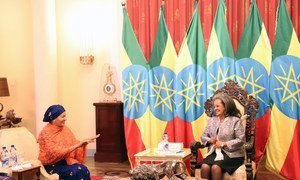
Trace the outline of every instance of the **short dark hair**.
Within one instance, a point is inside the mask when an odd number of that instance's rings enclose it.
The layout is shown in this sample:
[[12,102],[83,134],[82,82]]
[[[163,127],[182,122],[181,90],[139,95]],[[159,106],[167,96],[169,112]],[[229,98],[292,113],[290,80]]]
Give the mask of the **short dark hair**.
[[217,99],[221,100],[221,101],[225,108],[225,114],[226,118],[228,116],[235,116],[240,118],[241,117],[241,113],[240,112],[237,108],[234,101],[228,94],[224,93],[219,93],[215,94],[213,98],[213,102]]

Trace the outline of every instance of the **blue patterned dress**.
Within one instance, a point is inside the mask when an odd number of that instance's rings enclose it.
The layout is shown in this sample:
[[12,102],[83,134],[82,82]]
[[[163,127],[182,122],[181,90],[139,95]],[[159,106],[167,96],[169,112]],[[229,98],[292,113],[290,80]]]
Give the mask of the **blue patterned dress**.
[[76,163],[72,165],[68,165],[66,161],[64,160],[62,160],[52,165],[44,165],[45,168],[48,173],[51,174],[57,173],[59,175],[59,179],[64,180],[90,180],[90,173],[87,167],[84,165],[80,163]]

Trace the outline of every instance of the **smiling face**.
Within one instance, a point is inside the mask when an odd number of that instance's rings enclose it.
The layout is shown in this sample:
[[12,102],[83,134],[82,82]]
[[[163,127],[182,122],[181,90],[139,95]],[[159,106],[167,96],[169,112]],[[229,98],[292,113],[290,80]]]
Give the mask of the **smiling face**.
[[224,118],[225,116],[225,107],[222,101],[220,100],[222,99],[216,99],[214,102],[214,111],[217,117],[218,116],[220,118]]
[[61,114],[55,119],[51,122],[52,124],[58,126],[59,127],[63,127],[65,124],[66,119],[67,121],[66,116],[66,112],[64,112]]

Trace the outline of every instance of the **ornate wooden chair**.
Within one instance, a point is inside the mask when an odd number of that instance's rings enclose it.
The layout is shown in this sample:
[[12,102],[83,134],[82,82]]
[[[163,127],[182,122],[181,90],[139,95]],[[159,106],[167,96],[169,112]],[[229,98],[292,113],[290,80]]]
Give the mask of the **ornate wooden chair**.
[[[39,146],[35,137],[27,128],[23,127],[14,127],[16,128],[12,128],[0,129],[0,139],[1,145],[5,145],[9,148],[10,145],[14,144],[17,149],[19,153],[19,161],[21,164],[24,163],[29,163],[33,166],[40,166],[40,178],[43,180],[45,179],[50,180],[58,180],[59,178],[58,174],[54,173],[55,174],[48,174],[45,169],[44,167],[38,159],[39,147]],[[12,173],[10,168],[4,168],[0,167],[0,172],[4,172],[10,175],[11,174],[15,180],[16,178],[17,180],[17,175],[16,173]],[[23,177],[26,179],[36,179],[35,174],[30,172]]]
[[[243,124],[245,128],[245,163],[240,167],[231,175],[225,172],[222,179],[253,179],[255,173],[253,169],[255,167],[255,163],[253,166],[255,152],[254,147],[254,143],[255,119],[258,109],[259,104],[257,100],[246,92],[246,91],[238,85],[238,83],[232,80],[225,83],[225,86],[215,92],[215,94],[222,92],[227,94],[232,97],[237,107],[240,111],[242,115],[241,119]],[[192,176],[199,174],[199,170],[197,173],[196,167],[198,159],[199,148],[206,148],[201,143],[196,141],[191,144],[190,148],[193,155],[191,159],[191,172]],[[205,112],[208,117],[212,117],[214,114],[212,97],[206,101],[204,106],[205,108]]]

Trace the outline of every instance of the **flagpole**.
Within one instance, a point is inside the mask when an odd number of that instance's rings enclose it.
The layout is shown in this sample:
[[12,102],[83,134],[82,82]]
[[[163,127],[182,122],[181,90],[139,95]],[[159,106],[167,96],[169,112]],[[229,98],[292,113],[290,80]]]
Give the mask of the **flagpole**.
[[195,0],[194,6],[195,6],[194,8],[196,8],[196,6],[197,5],[199,0]]

